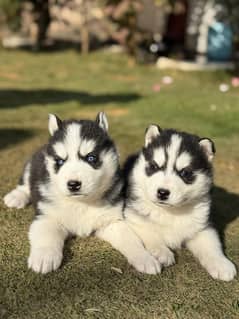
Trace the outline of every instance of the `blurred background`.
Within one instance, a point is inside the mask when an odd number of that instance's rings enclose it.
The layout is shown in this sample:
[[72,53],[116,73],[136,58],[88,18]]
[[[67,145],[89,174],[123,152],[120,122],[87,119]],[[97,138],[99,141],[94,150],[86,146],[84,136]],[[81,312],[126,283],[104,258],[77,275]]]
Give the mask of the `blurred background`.
[[[49,135],[47,129],[48,113],[56,113],[61,119],[77,118],[94,119],[99,111],[105,111],[109,119],[109,130],[118,147],[122,163],[128,155],[143,146],[145,128],[151,123],[159,124],[162,128],[171,127],[211,138],[216,144],[215,169],[215,187],[213,193],[213,219],[223,240],[226,254],[239,266],[239,143],[239,0],[63,0],[0,0],[0,199],[17,184],[24,163],[37,148],[47,141]],[[144,276],[137,273],[127,263],[125,259],[108,245],[93,238],[69,240],[65,246],[63,266],[56,272],[43,277],[28,271],[26,264],[29,249],[27,235],[34,211],[31,206],[23,210],[7,209],[0,200],[0,319],[106,318],[141,319],[194,319],[205,318],[212,319],[239,318],[239,285],[238,278],[229,283],[222,283],[211,279],[189,252],[182,250],[177,256],[177,264],[166,269],[158,276]]]
[[18,0],[0,0],[0,35],[3,47],[10,48],[28,47],[34,50],[47,49],[74,46],[79,52],[86,53],[107,46],[117,45],[130,55],[135,57],[138,62],[146,63],[156,61],[158,57],[163,56],[196,61],[201,63],[206,61],[225,62],[238,59],[239,41],[239,2],[235,0],[114,0],[36,0],[29,1]]

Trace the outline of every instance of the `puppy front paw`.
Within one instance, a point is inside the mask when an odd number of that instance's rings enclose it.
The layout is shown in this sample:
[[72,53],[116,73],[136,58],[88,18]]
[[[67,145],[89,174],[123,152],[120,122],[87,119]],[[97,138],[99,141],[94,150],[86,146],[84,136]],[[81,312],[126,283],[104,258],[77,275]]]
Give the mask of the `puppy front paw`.
[[58,269],[61,264],[63,256],[62,251],[59,249],[49,247],[46,247],[42,248],[38,248],[32,249],[30,255],[28,259],[28,268],[38,273],[46,274],[47,273],[55,270]]
[[3,199],[6,206],[10,208],[18,208],[16,209],[24,208],[29,202],[29,195],[25,192],[17,188],[5,195],[5,196]]
[[161,272],[161,266],[159,262],[155,257],[148,253],[145,253],[138,257],[133,260],[129,260],[129,263],[134,266],[134,268],[138,271],[142,273],[151,274],[156,274]]
[[161,264],[165,267],[171,266],[171,265],[175,264],[175,259],[174,254],[170,249],[166,248],[161,248],[163,249],[158,249],[157,251],[153,251],[151,252],[154,257],[157,258],[157,259],[160,263]]
[[235,265],[228,259],[225,257],[221,258],[215,259],[208,264],[207,267],[206,267],[210,275],[215,279],[217,279],[225,281],[231,281],[236,276],[237,272]]

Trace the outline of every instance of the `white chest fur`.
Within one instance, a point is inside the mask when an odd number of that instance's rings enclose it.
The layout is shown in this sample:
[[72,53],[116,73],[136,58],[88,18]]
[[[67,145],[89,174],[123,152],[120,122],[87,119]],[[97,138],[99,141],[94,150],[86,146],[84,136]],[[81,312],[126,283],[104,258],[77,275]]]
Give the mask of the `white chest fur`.
[[40,211],[46,216],[55,220],[60,224],[68,231],[73,234],[81,236],[89,236],[91,233],[104,227],[115,221],[122,219],[122,214],[120,206],[113,207],[109,205],[90,205],[74,200],[65,200],[60,200],[49,203],[45,202],[40,202],[39,207]]
[[142,215],[138,213],[140,209],[135,210],[127,209],[126,214],[128,221],[134,229],[143,240],[149,239],[163,242],[167,246],[171,248],[179,248],[186,241],[194,236],[198,232],[204,228],[207,224],[209,209],[209,204],[208,201],[197,204],[193,207],[175,210],[171,212],[162,208],[158,207],[156,209],[150,210],[147,215]]

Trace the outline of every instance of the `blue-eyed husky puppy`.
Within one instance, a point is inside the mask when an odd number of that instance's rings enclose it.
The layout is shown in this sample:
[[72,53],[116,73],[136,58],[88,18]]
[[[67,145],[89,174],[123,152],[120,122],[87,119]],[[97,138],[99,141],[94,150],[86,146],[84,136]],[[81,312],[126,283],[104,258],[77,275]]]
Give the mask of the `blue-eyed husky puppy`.
[[62,261],[64,240],[71,234],[86,236],[93,234],[111,243],[113,247],[119,250],[138,271],[154,274],[161,270],[159,264],[155,257],[145,250],[140,240],[128,226],[123,219],[122,212],[122,201],[117,200],[121,189],[122,183],[119,177],[119,168],[118,155],[113,142],[108,135],[108,123],[104,113],[99,113],[95,121],[83,120],[62,121],[54,115],[49,115],[49,131],[51,135],[48,144],[44,145],[26,164],[18,186],[4,197],[5,204],[9,207],[23,208],[30,202],[34,205],[37,215],[30,227],[29,233],[30,245],[30,255],[28,259],[28,267],[37,272],[45,273],[57,269]]
[[173,130],[162,130],[156,125],[150,125],[146,132],[145,139],[145,145],[139,153],[130,157],[126,162],[124,170],[126,178],[125,193],[125,217],[132,228],[143,241],[149,252],[157,258],[163,266],[168,266],[174,263],[174,257],[173,250],[184,245],[189,249],[213,278],[229,281],[233,279],[236,274],[236,269],[234,265],[223,253],[220,241],[217,233],[209,221],[210,209],[210,191],[213,182],[212,165],[212,160],[214,156],[214,146],[212,141],[206,138],[201,139],[194,135]]

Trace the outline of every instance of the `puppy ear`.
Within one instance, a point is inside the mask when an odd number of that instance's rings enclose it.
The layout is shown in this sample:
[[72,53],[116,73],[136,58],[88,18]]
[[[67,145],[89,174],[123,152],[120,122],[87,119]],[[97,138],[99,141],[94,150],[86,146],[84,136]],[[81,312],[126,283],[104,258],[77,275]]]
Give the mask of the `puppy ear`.
[[206,138],[203,138],[199,140],[199,144],[201,148],[202,148],[205,153],[207,157],[209,162],[212,162],[213,159],[216,151],[215,149],[215,145],[214,144],[210,139]]
[[161,129],[158,125],[153,124],[151,125],[146,129],[145,136],[145,147],[147,147],[152,141],[152,140],[160,135]]
[[62,121],[55,115],[53,114],[49,114],[48,127],[49,132],[52,137],[56,131],[60,129],[61,129],[62,125]]
[[103,112],[99,112],[97,115],[96,119],[96,123],[106,132],[108,131],[108,127],[109,127],[107,118],[105,113]]

